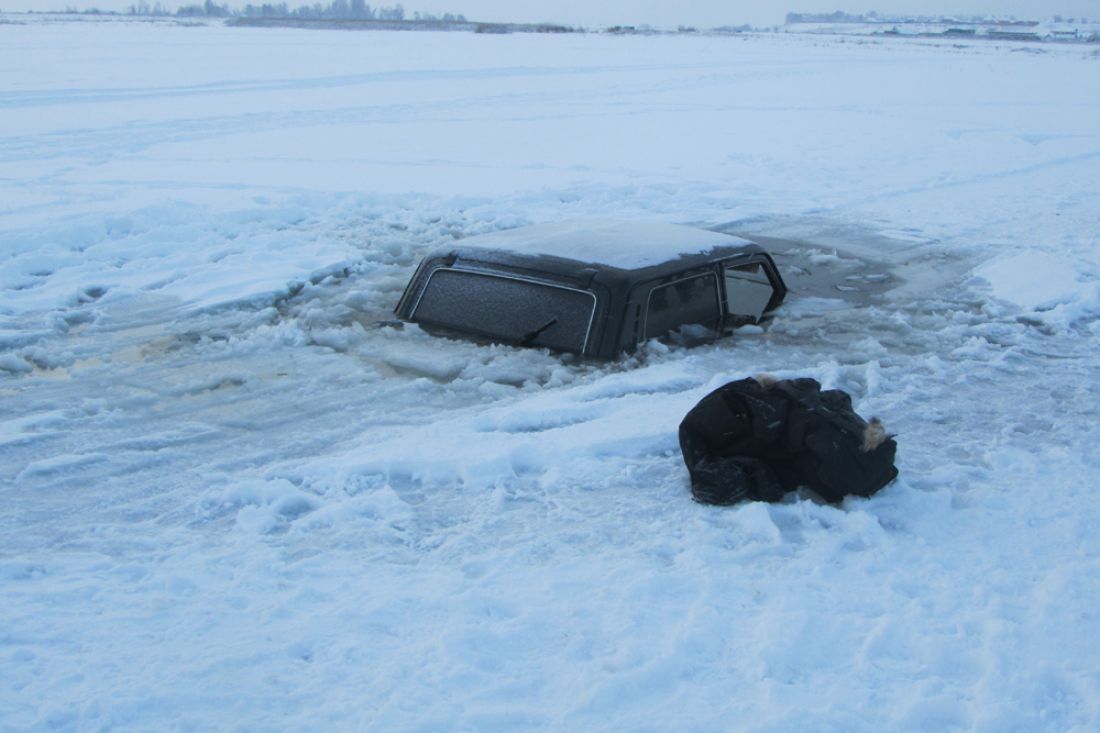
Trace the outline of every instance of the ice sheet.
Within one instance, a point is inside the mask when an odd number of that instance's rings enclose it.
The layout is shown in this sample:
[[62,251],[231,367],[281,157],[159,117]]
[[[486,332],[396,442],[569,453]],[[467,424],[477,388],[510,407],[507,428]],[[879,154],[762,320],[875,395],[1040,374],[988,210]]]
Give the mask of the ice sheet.
[[[1100,74],[1089,46],[956,43],[777,35],[645,37],[363,33],[23,19],[0,36],[0,730],[401,730],[1092,731],[1100,729],[1097,502],[1097,208],[1100,192]],[[547,353],[448,340],[384,323],[421,254],[459,238],[577,217],[701,225],[768,237],[795,288],[773,320],[718,344],[687,350],[654,343],[615,364],[586,364]],[[853,394],[857,408],[898,433],[900,480],[873,498],[828,507],[796,494],[782,504],[715,508],[692,504],[675,437],[678,420],[702,396],[725,381],[760,372],[809,376]]]

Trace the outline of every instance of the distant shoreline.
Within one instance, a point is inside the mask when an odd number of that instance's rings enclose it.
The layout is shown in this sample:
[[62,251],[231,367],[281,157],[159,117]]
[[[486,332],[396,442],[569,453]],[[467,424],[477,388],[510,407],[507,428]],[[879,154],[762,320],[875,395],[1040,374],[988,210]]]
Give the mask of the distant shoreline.
[[272,17],[233,17],[225,20],[225,24],[233,27],[292,28],[338,30],[428,31],[454,31],[497,34],[516,33],[585,33],[585,29],[550,23],[496,23],[471,21],[423,20],[341,19],[330,18],[326,19]]
[[904,39],[1051,44],[1100,44],[1100,22],[1055,22],[982,20],[912,19],[893,22],[881,18],[865,21],[849,19],[829,22],[797,16],[782,26],[761,28],[745,25],[701,29],[685,26],[673,30],[641,25],[621,25],[592,29],[555,23],[520,23],[469,21],[462,17],[448,19],[432,18],[393,19],[357,18],[251,17],[180,16],[169,14],[138,14],[97,11],[72,12],[54,11],[0,12],[0,25],[18,25],[34,19],[43,20],[161,22],[187,26],[216,25],[243,28],[272,28],[316,30],[465,32],[489,35],[524,34],[579,34],[654,36],[744,36],[750,34],[780,34],[878,39]]

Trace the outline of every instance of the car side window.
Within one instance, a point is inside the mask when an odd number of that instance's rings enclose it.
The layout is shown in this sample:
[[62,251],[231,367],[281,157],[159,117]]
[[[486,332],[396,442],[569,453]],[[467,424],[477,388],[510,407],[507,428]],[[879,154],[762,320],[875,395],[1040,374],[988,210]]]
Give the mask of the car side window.
[[729,266],[725,268],[725,278],[727,312],[730,321],[736,325],[759,322],[763,315],[774,293],[774,288],[763,266],[759,263],[744,265]]
[[592,293],[513,277],[460,270],[440,269],[432,272],[414,311],[415,320],[423,324],[469,332],[507,343],[545,347],[562,351],[583,352],[595,307],[595,297]]
[[672,334],[674,340],[685,337],[690,340],[700,340],[716,337],[721,322],[717,280],[714,274],[708,273],[682,279],[656,287],[650,293],[646,312],[645,329],[645,339],[662,338]]

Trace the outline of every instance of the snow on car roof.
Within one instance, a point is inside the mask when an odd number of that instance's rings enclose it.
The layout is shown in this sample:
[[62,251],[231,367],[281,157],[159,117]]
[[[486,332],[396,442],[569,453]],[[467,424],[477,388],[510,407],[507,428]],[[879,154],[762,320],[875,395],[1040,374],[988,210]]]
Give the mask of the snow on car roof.
[[642,268],[673,260],[680,256],[707,252],[717,247],[745,246],[753,243],[738,237],[686,226],[659,222],[636,222],[605,220],[579,220],[535,225],[499,231],[462,240],[462,246],[491,248],[529,255],[546,255],[626,269]]

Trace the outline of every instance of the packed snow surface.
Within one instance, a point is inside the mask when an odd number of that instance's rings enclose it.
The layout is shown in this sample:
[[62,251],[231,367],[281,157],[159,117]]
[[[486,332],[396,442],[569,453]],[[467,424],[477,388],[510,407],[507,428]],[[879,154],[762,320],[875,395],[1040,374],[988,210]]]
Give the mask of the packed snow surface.
[[474,237],[464,241],[464,245],[499,249],[531,255],[550,255],[585,262],[602,264],[625,269],[635,269],[664,263],[683,255],[706,253],[718,247],[734,247],[750,244],[747,240],[702,229],[649,221],[578,220],[542,224],[503,230]]
[[[1091,46],[877,40],[785,35],[609,37],[266,30],[143,22],[73,22],[4,15],[0,44],[0,731],[228,730],[253,731],[1100,731],[1100,460],[1095,449],[1100,398],[1100,59]],[[577,217],[696,225],[755,239],[774,253],[792,292],[771,321],[690,351],[654,343],[615,363],[593,365],[539,351],[453,341],[385,323],[420,255],[463,237]],[[711,388],[759,372],[808,376],[850,392],[860,413],[879,416],[898,438],[900,479],[872,498],[830,506],[799,493],[778,504],[694,505],[675,436],[679,419]]]

